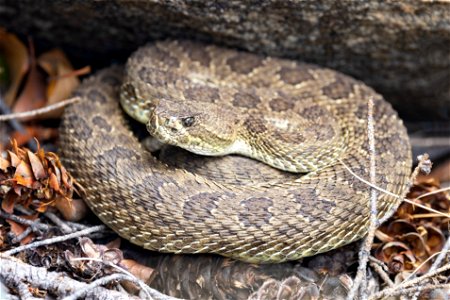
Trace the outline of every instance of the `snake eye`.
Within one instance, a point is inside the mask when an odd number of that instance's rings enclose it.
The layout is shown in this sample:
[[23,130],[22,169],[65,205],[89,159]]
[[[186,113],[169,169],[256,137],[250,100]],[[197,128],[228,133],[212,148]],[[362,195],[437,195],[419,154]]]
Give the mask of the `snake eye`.
[[184,127],[189,127],[193,125],[195,120],[195,118],[193,117],[184,117],[186,118],[182,118],[182,120],[181,120]]

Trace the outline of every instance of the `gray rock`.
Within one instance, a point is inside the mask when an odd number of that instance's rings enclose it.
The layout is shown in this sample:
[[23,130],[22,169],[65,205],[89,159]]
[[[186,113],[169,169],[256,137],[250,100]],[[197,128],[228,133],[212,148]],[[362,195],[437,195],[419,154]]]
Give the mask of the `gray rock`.
[[411,119],[450,119],[450,3],[446,1],[419,0],[363,1],[340,1],[332,0],[312,1],[256,0],[220,1],[181,0],[169,1],[66,1],[0,0],[0,25],[13,32],[32,36],[37,40],[48,44],[65,46],[71,54],[80,57],[81,53],[93,61],[97,59],[104,60],[106,54],[123,60],[131,51],[148,41],[169,37],[180,38],[193,38],[267,54],[298,59],[336,69],[362,80],[372,86],[394,104],[401,114]]

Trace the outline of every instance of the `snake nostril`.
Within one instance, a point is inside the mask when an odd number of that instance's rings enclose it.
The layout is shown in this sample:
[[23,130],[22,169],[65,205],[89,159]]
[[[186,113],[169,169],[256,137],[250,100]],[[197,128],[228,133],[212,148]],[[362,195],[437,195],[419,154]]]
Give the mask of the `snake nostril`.
[[176,128],[172,127],[171,130],[172,133],[177,133],[178,130]]

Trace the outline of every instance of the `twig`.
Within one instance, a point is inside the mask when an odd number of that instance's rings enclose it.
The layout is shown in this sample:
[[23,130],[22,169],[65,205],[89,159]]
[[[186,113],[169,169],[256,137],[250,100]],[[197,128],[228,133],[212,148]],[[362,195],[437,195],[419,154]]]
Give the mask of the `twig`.
[[[58,298],[66,296],[74,291],[83,289],[88,285],[85,283],[79,282],[71,278],[66,273],[52,272],[43,267],[37,267],[31,266],[11,257],[0,254],[1,265],[0,272],[0,277],[8,283],[15,284],[18,282],[26,282],[33,286],[50,292],[58,296]],[[95,287],[97,288],[88,291],[85,298],[108,300],[128,299],[132,298],[137,299],[137,297],[132,297],[126,294],[100,287]]]
[[[409,280],[415,278],[416,273],[429,261],[433,259],[436,256],[443,255],[443,258],[448,251],[449,253],[449,249],[445,249],[445,245],[444,248],[440,251],[430,256],[418,266],[417,266],[411,274],[403,280],[404,282]],[[433,272],[437,267],[436,268],[432,270],[431,267],[430,268],[428,271],[429,272]],[[440,262],[437,263],[440,264]],[[448,245],[448,240],[447,243]],[[436,261],[435,262],[436,264]]]
[[15,286],[20,297],[20,299],[35,300],[38,298],[33,297],[30,291],[29,290],[28,285],[20,281],[19,281],[17,282],[16,282]]
[[[79,298],[84,298],[89,291],[101,286],[105,285],[113,281],[120,281],[127,280],[133,282],[135,281],[133,277],[127,276],[129,275],[118,273],[117,273],[110,275],[106,276],[94,281],[87,285],[82,289],[81,289],[70,295],[62,299],[65,300],[75,300]],[[150,298],[148,299],[152,299],[154,298]]]
[[80,101],[82,99],[79,97],[75,97],[47,106],[42,108],[29,111],[26,112],[14,113],[4,115],[0,115],[0,121],[6,121],[15,119],[32,118],[58,109],[66,106],[73,103]]
[[[352,300],[362,284],[363,291],[366,290],[365,286],[367,285],[366,280],[366,270],[375,233],[378,224],[377,215],[378,211],[377,204],[378,193],[376,189],[371,188],[370,206],[370,213],[368,233],[366,237],[359,253],[359,264],[356,276],[352,286],[348,294],[347,299]],[[370,160],[370,183],[376,187],[376,153],[375,144],[374,123],[373,114],[374,104],[372,96],[370,97],[368,103],[368,122],[367,127],[369,144]],[[367,295],[362,295],[362,299],[366,299]]]
[[147,295],[151,300],[152,296],[155,300],[181,300],[178,298],[176,298],[165,295],[151,288],[131,273],[123,268],[110,262],[101,260],[102,259],[92,258],[83,257],[79,258],[74,258],[71,260],[76,261],[94,261],[99,262],[116,269],[117,270],[126,275],[134,279],[132,281],[140,286],[141,288]]
[[20,300],[19,297],[16,296],[11,294],[9,289],[6,285],[5,282],[6,280],[0,275],[0,294],[2,298],[2,300]]
[[44,211],[44,216],[51,220],[51,221],[57,225],[64,234],[68,234],[73,232],[72,228],[64,221],[62,220],[56,215],[53,212],[47,211],[45,213]]
[[423,283],[427,282],[430,278],[448,270],[450,270],[450,264],[446,265],[442,266],[444,267],[439,268],[432,272],[428,272],[428,273],[423,275],[420,277],[410,280],[405,281],[391,288],[385,289],[381,291],[376,293],[369,298],[369,300],[377,299],[380,298],[385,297],[390,294],[399,290],[407,288],[411,286],[416,286]]
[[[8,121],[13,130],[17,131],[25,135],[26,131],[26,130],[20,122],[14,119],[12,119]],[[6,115],[11,114],[11,111],[4,101],[2,96],[0,94],[0,111],[2,115]],[[35,151],[37,150],[36,144],[28,140],[27,145],[30,150]]]
[[89,226],[79,223],[70,221],[66,221],[64,222],[72,228],[76,230],[82,230],[88,228],[89,228]]
[[447,188],[443,188],[429,192],[421,195],[416,198],[416,199],[420,199],[428,196],[436,194],[447,191],[450,191],[450,187],[445,187]]
[[4,255],[13,255],[22,251],[29,249],[35,248],[40,246],[47,245],[64,241],[74,238],[87,235],[91,233],[107,229],[104,225],[99,225],[90,228],[72,233],[67,235],[59,236],[44,240],[40,241],[37,241],[26,245],[20,246],[10,250],[3,252]]
[[7,213],[0,209],[0,217],[4,218],[5,219],[9,219],[20,224],[26,225],[32,228],[33,232],[40,234],[44,231],[48,231],[51,227],[47,225],[42,223],[38,220],[30,220],[19,217],[12,214]]
[[369,262],[370,265],[375,271],[383,280],[389,287],[393,287],[394,285],[394,281],[393,283],[389,276],[383,268],[378,264],[372,261]]
[[368,299],[371,300],[376,300],[374,299],[393,297],[403,295],[407,295],[411,294],[415,292],[421,292],[439,289],[448,289],[450,288],[450,284],[446,283],[448,284],[431,284],[406,288],[390,289],[386,289],[382,291],[375,294]]
[[448,237],[446,242],[444,246],[441,250],[438,256],[432,265],[429,270],[429,272],[432,272],[436,270],[447,255],[450,251],[450,237]]
[[16,236],[12,239],[12,243],[18,243],[22,241],[25,238],[31,233],[33,232],[33,231],[32,227],[27,227],[22,233]]

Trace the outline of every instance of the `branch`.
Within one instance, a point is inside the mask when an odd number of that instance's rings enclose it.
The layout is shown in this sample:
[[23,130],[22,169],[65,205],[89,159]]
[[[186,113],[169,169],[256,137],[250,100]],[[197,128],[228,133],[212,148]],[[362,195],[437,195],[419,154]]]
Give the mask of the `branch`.
[[[370,207],[370,213],[368,233],[366,237],[359,253],[359,264],[356,276],[353,284],[346,299],[353,300],[357,291],[361,285],[362,291],[366,290],[365,286],[367,285],[366,280],[366,271],[370,253],[378,224],[377,215],[378,212],[377,207],[377,202],[378,194],[377,189],[371,188]],[[370,96],[368,103],[368,126],[367,124],[370,158],[370,181],[371,185],[376,186],[376,156],[375,141],[374,126],[373,111],[374,105],[373,98]],[[367,298],[367,295],[363,295],[363,299]]]
[[62,299],[65,300],[76,300],[80,298],[84,299],[89,292],[90,291],[96,288],[107,284],[114,281],[123,281],[121,280],[135,281],[131,277],[125,274],[116,273],[114,274],[103,277],[88,284],[82,289],[79,290],[64,298]]
[[131,281],[140,286],[143,291],[147,294],[150,299],[161,300],[180,300],[182,299],[172,297],[161,293],[158,291],[151,288],[141,280],[128,271],[121,267],[108,261],[100,260],[102,259],[92,258],[82,257],[80,258],[73,258],[72,261],[94,261],[102,263],[116,269],[117,270],[128,277],[130,279],[125,279]]
[[[83,289],[89,284],[76,281],[64,273],[54,272],[49,272],[46,268],[40,267],[34,267],[19,261],[12,257],[1,254],[0,256],[1,262],[0,275],[6,282],[15,284],[16,286],[20,282],[26,282],[32,286],[41,289],[46,290],[59,297],[63,297],[75,291]],[[107,300],[128,299],[139,299],[136,297],[132,297],[126,294],[100,287],[95,287],[87,292],[86,298]]]
[[441,250],[438,256],[434,262],[429,270],[429,272],[432,272],[436,270],[447,255],[448,255],[450,247],[450,237],[449,237],[446,242],[444,246]]
[[29,111],[25,112],[16,113],[12,113],[4,115],[0,115],[0,122],[2,121],[6,121],[16,119],[32,118],[58,109],[66,106],[73,103],[80,101],[82,99],[79,97],[75,97],[57,103],[55,104],[49,105],[42,108]]
[[96,226],[69,234],[61,236],[54,237],[49,239],[34,242],[26,245],[20,246],[10,250],[3,252],[3,255],[13,255],[22,251],[29,249],[35,248],[40,246],[47,245],[64,241],[74,238],[87,235],[91,233],[103,230],[107,229],[105,228],[107,227],[103,225],[99,225],[97,226]]

